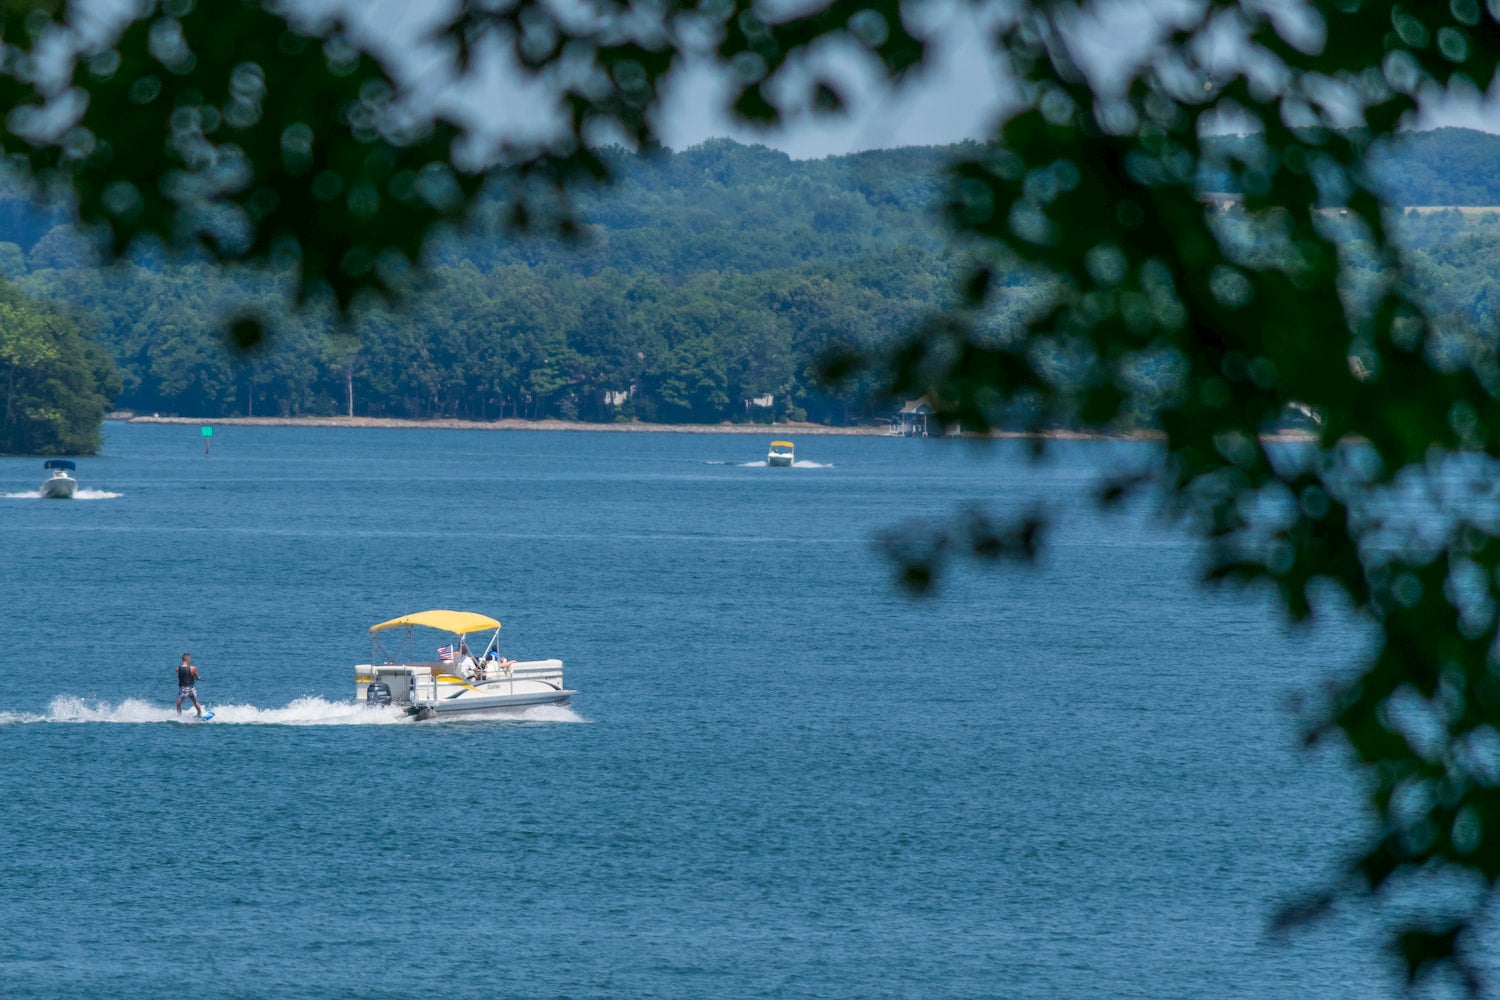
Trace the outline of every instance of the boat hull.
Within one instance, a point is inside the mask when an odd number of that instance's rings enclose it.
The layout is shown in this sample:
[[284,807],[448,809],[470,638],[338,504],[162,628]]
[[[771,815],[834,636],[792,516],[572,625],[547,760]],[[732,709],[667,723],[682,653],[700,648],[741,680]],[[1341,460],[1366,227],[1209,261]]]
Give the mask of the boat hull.
[[41,485],[40,491],[43,498],[56,499],[68,499],[74,496],[77,486],[77,481],[71,477],[63,476],[57,476],[44,481]]
[[567,705],[576,691],[555,690],[548,692],[536,692],[511,695],[475,696],[411,704],[406,707],[407,714],[415,716],[420,720],[443,716],[452,716],[473,713],[483,713],[531,707],[541,705]]
[[773,467],[790,467],[793,463],[793,455],[773,452],[768,454],[767,459],[767,465]]
[[563,687],[561,661],[553,659],[513,663],[508,673],[493,665],[485,679],[469,679],[444,672],[452,667],[447,664],[400,664],[362,665],[356,667],[356,699],[365,703],[371,682],[388,686],[392,704],[421,719],[470,713],[482,713],[544,705],[565,705],[577,692]]

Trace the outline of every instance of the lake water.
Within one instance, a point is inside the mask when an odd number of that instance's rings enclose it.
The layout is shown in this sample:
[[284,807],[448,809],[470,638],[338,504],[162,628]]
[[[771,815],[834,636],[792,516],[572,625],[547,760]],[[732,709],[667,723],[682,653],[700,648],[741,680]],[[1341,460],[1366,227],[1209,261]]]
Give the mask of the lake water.
[[[1361,920],[1345,915],[1283,940],[1267,932],[1276,908],[1327,878],[1360,834],[1357,787],[1332,751],[1304,752],[1288,701],[1343,668],[1362,640],[1348,625],[1293,635],[1257,600],[1195,588],[1195,548],[1144,510],[1103,516],[1077,498],[1100,471],[1149,461],[1151,445],[1064,443],[1038,468],[1018,448],[874,438],[802,437],[797,469],[758,466],[771,436],[220,428],[205,459],[197,427],[109,425],[103,455],[78,463],[88,500],[35,500],[41,461],[0,458],[0,818],[0,996],[11,997],[1257,997],[1395,995],[1398,982]],[[415,723],[353,704],[353,665],[369,657],[368,625],[429,606],[478,610],[502,619],[508,656],[563,658],[574,704],[501,719]],[[880,530],[981,502],[1006,511],[1043,503],[1062,523],[1035,569],[959,569],[925,602],[904,597],[872,541]],[[175,664],[191,650],[214,722],[174,724]]]

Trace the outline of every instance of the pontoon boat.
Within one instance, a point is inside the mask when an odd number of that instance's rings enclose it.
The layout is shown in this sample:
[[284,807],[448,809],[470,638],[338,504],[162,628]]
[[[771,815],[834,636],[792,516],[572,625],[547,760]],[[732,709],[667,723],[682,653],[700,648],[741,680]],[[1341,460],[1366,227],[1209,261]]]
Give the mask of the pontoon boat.
[[[500,656],[498,642],[500,622],[481,614],[449,610],[430,610],[372,625],[372,662],[356,666],[356,700],[366,703],[393,703],[421,720],[440,715],[551,704],[566,704],[576,692],[564,688],[562,660],[511,661]],[[417,660],[413,655],[413,632],[416,627],[447,633],[458,640],[435,648],[433,660]],[[491,633],[488,641],[476,656],[467,645],[467,635]],[[389,652],[381,640],[392,644]]]

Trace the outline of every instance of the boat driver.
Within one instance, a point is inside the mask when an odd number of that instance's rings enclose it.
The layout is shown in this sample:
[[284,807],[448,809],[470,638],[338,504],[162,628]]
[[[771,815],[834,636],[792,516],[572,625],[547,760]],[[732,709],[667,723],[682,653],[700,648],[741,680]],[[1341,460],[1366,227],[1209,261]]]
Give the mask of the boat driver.
[[478,666],[474,658],[469,651],[466,643],[461,642],[457,658],[458,673],[465,681],[474,681],[478,673]]

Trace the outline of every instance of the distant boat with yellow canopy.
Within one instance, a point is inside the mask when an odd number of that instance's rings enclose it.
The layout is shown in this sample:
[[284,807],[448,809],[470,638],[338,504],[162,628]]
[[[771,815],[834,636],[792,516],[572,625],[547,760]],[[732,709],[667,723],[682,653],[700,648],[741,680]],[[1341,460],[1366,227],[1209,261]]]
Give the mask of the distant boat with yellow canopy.
[[792,442],[786,441],[772,441],[767,457],[767,465],[774,467],[791,467],[794,462],[794,446]]
[[[356,665],[356,700],[370,705],[395,704],[421,720],[449,714],[567,703],[576,692],[564,688],[562,660],[511,661],[500,655],[498,641],[501,623],[487,616],[471,612],[434,609],[400,617],[371,626],[372,642],[371,663]],[[415,647],[418,628],[445,633],[458,639],[435,647],[433,659],[419,659]],[[490,634],[477,656],[468,646],[467,636]]]

